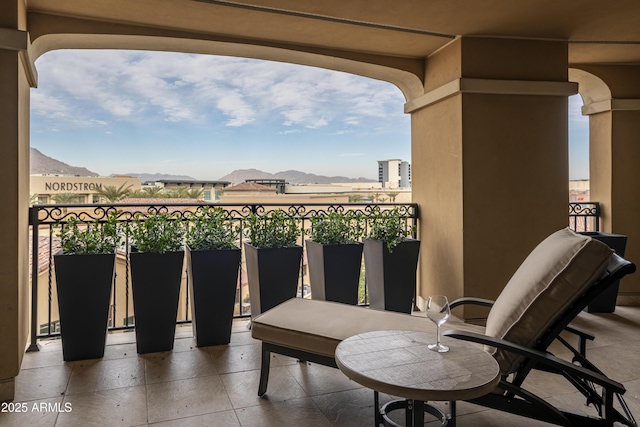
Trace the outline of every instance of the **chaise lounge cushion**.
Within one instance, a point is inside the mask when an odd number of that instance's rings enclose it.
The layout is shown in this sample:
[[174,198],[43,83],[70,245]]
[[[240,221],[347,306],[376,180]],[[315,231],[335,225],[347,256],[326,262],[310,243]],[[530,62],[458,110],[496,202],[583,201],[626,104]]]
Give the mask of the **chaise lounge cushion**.
[[[569,306],[592,284],[604,273],[613,252],[607,245],[590,237],[578,234],[567,228],[556,232],[545,239],[528,256],[509,281],[497,299],[488,316],[485,331],[486,335],[504,339],[530,348],[540,339],[557,315]],[[496,357],[503,374],[509,374],[517,369],[522,359],[514,354],[490,348],[486,349]]]
[[[337,345],[344,339],[361,333],[382,330],[405,330],[429,332],[435,336],[435,325],[423,316],[417,316],[348,305],[339,303],[299,298],[293,298],[255,317],[252,321],[252,334],[253,338],[281,346],[333,358]],[[461,324],[455,328],[481,332],[483,328]]]

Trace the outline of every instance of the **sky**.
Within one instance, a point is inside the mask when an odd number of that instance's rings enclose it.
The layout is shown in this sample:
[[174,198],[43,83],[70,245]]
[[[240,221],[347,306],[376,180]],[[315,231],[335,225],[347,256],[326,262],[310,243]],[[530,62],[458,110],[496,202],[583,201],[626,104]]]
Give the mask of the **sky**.
[[[31,145],[46,155],[74,166],[82,166],[101,175],[136,173],[158,173],[190,176],[200,180],[216,180],[236,169],[253,168],[272,173],[293,169],[320,175],[377,178],[377,160],[397,158],[411,161],[410,116],[402,112],[405,101],[400,89],[389,83],[345,73],[297,65],[241,58],[164,52],[93,50],[61,50],[46,53],[37,60],[38,88],[31,89]],[[588,121],[580,115],[581,98],[571,97],[570,102],[570,173],[572,179],[588,178],[588,158],[584,148],[588,140]]]
[[578,95],[574,95],[569,98],[569,176],[571,180],[584,179],[589,179],[589,117],[581,115],[581,109],[583,105],[582,98]]

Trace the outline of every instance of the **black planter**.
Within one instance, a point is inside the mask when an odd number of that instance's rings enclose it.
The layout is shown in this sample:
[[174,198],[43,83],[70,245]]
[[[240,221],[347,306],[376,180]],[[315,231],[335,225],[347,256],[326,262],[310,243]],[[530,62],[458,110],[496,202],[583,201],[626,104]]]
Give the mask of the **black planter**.
[[64,361],[70,361],[103,357],[104,353],[108,320],[110,297],[114,276],[115,254],[91,254],[65,255],[60,252],[54,256],[56,281]]
[[187,247],[186,253],[188,280],[194,336],[198,347],[226,344],[230,342],[234,308],[241,256],[241,249],[201,250],[192,250]]
[[363,246],[361,243],[347,244],[325,245],[308,240],[306,246],[312,297],[314,299],[324,300],[356,305],[358,301],[358,291],[362,259]]
[[386,244],[379,240],[364,239],[365,275],[369,293],[370,307],[380,309],[405,313],[411,313],[416,286],[416,275],[420,242],[419,240],[408,239],[398,245],[390,253]]
[[287,300],[296,297],[302,257],[302,247],[298,246],[279,248],[257,248],[245,242],[245,253],[251,305],[251,315],[254,316],[266,311]]
[[176,252],[157,253],[131,252],[130,256],[136,340],[137,352],[141,354],[173,350],[180,286],[181,280],[184,251],[174,251]]

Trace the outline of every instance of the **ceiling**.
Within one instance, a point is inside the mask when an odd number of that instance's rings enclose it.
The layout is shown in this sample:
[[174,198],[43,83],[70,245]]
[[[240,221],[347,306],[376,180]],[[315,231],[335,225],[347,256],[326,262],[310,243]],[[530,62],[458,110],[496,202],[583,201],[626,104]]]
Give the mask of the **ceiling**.
[[613,2],[598,0],[575,0],[569,1],[547,0],[337,0],[309,1],[289,0],[110,0],[89,2],[85,0],[28,0],[28,20],[50,16],[81,18],[90,22],[98,21],[145,28],[175,31],[217,37],[229,37],[249,43],[253,41],[310,48],[320,48],[404,58],[425,58],[458,36],[483,36],[569,40],[569,63],[607,63],[640,64],[640,3],[636,0],[617,0]]

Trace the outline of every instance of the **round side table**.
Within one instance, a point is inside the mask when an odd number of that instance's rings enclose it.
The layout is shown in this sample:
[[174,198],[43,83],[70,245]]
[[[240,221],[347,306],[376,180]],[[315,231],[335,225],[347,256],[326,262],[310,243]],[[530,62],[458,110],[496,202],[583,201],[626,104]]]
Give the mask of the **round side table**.
[[[426,348],[437,340],[434,334],[410,331],[388,330],[358,334],[343,341],[336,347],[335,360],[339,368],[347,377],[364,386],[374,390],[375,414],[376,426],[382,424],[393,426],[398,426],[387,416],[390,412],[404,408],[407,426],[424,426],[424,412],[430,413],[440,419],[443,426],[455,426],[455,402],[482,396],[492,391],[500,381],[499,367],[495,359],[480,348],[468,343],[452,339],[446,341],[451,351],[444,353],[437,353]],[[378,394],[380,392],[401,397],[407,400],[389,402],[380,409]],[[450,401],[450,414],[445,414],[438,409],[426,403],[428,401]]]

